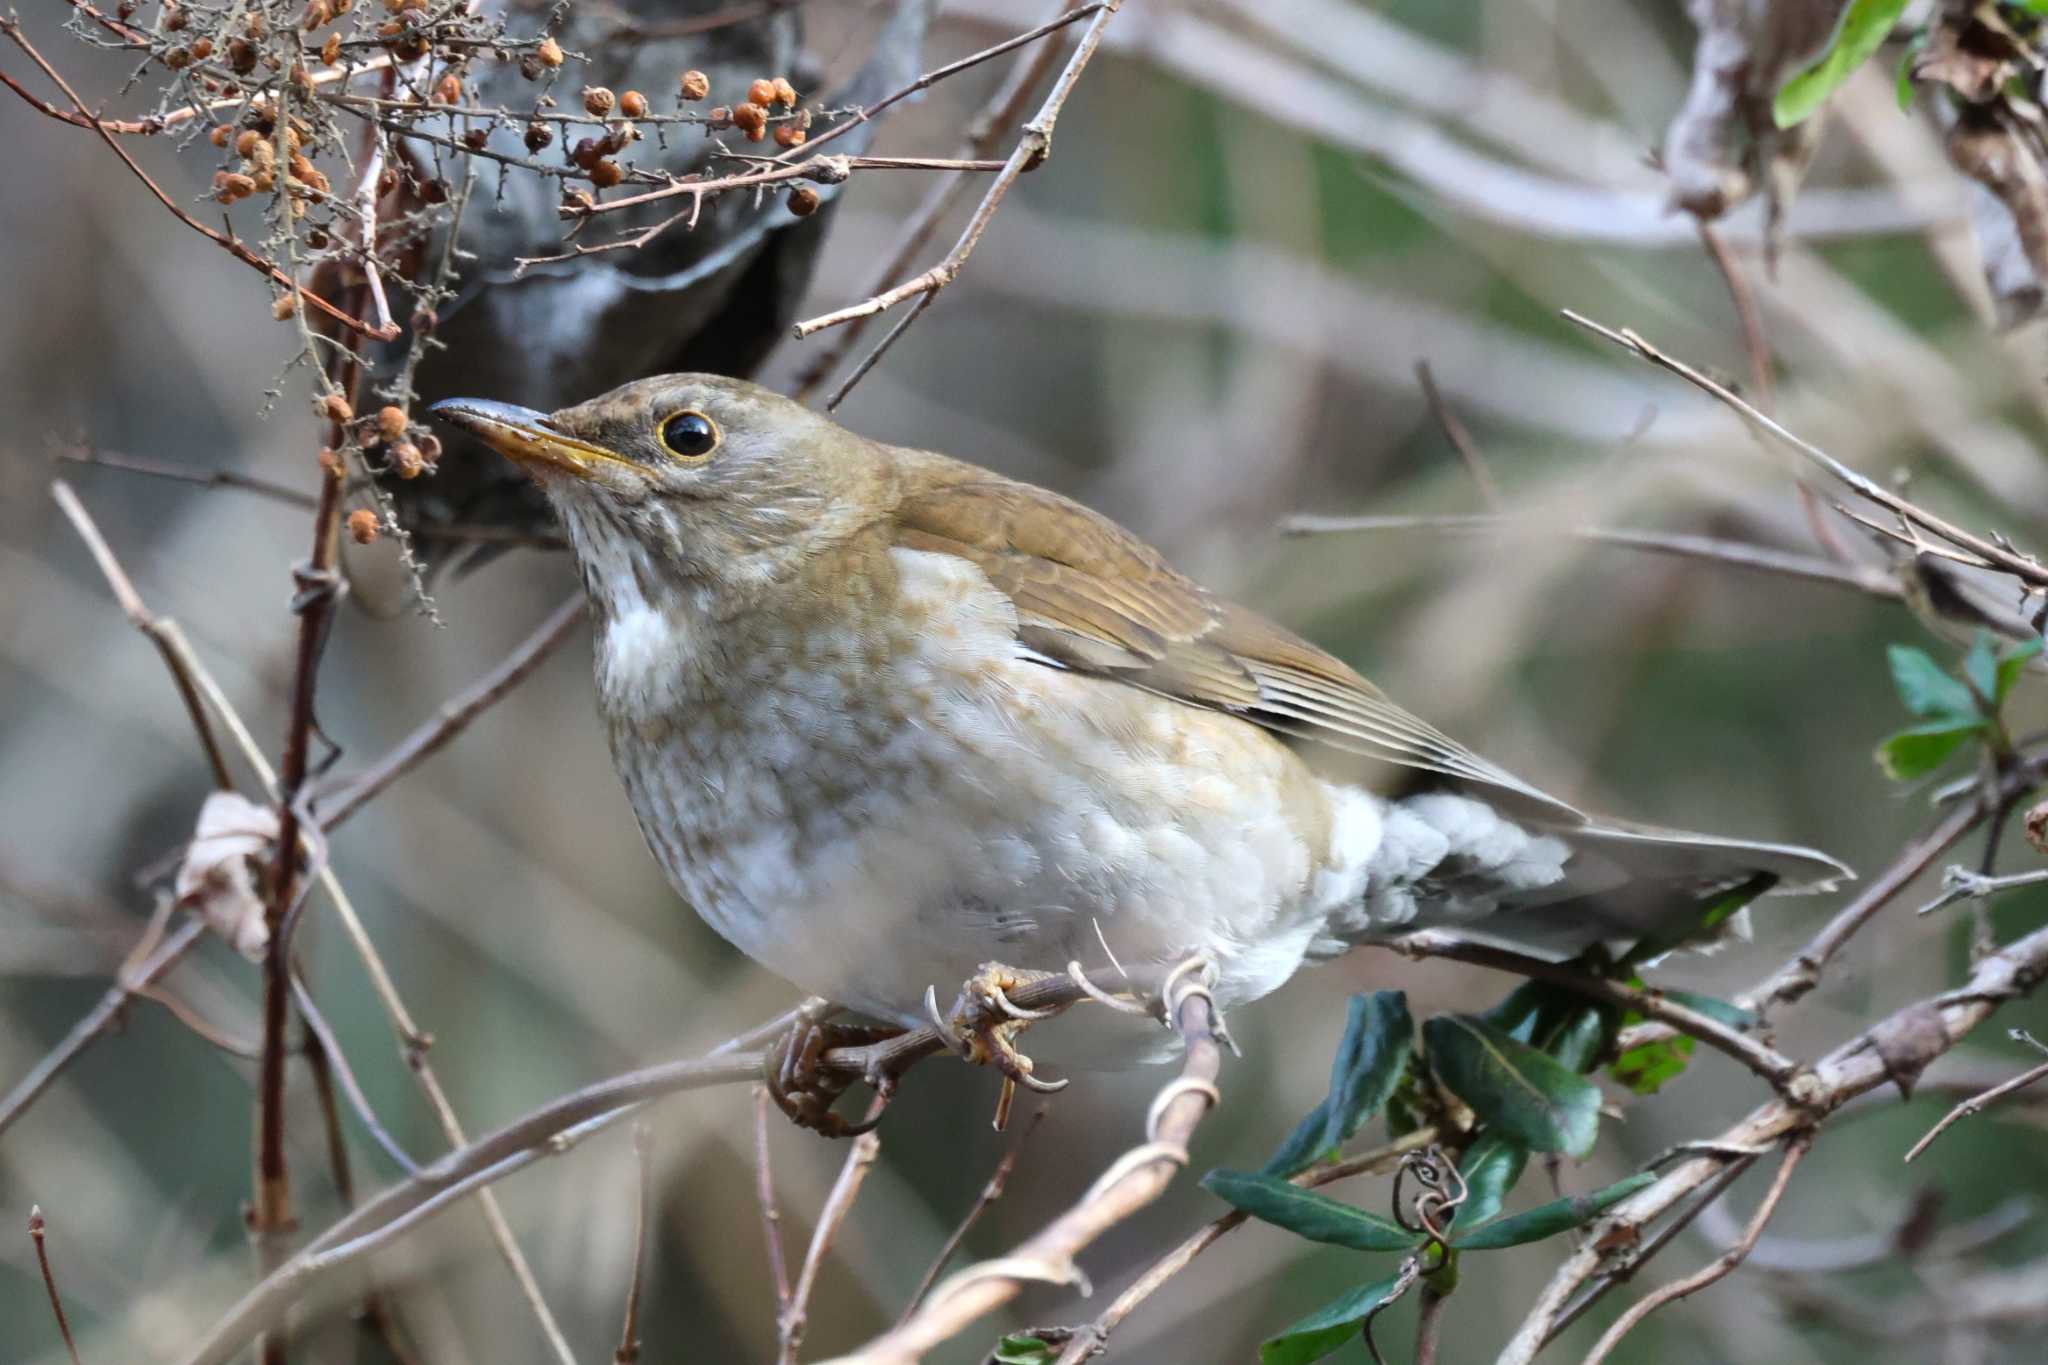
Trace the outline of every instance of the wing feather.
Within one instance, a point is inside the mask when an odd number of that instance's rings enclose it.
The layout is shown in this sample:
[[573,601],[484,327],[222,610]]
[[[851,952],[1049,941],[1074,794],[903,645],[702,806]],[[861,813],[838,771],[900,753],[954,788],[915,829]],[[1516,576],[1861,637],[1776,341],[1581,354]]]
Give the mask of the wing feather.
[[1287,738],[1372,760],[1390,770],[1376,779],[1390,789],[1411,785],[1414,773],[1428,773],[1516,797],[1555,822],[1582,823],[1584,815],[1490,762],[1410,713],[1341,661],[1248,609],[1221,600],[1173,569],[1158,552],[1113,522],[1057,494],[935,457],[922,457],[923,486],[903,498],[894,511],[893,542],[901,547],[957,555],[977,565],[1016,606],[1021,643],[1045,664],[1107,677],[1187,703],[1233,714]]

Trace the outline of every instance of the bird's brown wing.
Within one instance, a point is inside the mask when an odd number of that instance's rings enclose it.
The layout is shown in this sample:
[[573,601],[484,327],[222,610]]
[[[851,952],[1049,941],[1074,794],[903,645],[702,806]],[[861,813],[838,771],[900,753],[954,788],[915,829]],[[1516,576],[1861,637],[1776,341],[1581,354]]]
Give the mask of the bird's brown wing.
[[[1516,797],[1516,805],[1535,805],[1552,820],[1580,823],[1582,814],[1486,760],[1403,709],[1341,661],[1257,614],[1216,597],[1172,568],[1159,553],[1112,521],[1050,491],[974,471],[912,492],[894,510],[894,542],[904,548],[953,554],[975,563],[1016,604],[1021,642],[1050,665],[1111,678],[1185,702],[1236,715],[1278,734],[1335,749],[1396,770],[1418,770]],[[1393,774],[1381,779],[1383,786],[1409,785]]]

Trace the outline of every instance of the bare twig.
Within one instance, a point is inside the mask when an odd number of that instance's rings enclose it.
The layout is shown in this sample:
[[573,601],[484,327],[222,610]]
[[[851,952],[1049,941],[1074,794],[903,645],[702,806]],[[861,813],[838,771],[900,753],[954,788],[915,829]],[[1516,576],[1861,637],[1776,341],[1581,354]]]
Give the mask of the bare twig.
[[[793,1290],[778,1320],[778,1365],[796,1365],[799,1350],[807,1329],[807,1309],[820,1269],[871,1168],[879,1156],[880,1136],[871,1130],[855,1136],[838,1175],[823,1204]],[[881,1090],[871,1102],[861,1123],[870,1125],[884,1110],[888,1101],[888,1090]]]
[[105,451],[80,443],[55,443],[50,451],[55,458],[83,465],[108,468],[151,477],[215,488],[227,488],[247,492],[310,511],[317,505],[317,498],[300,490],[233,470],[217,468],[195,468],[176,463]]
[[1462,421],[1450,407],[1436,384],[1430,365],[1425,359],[1415,363],[1415,373],[1433,415],[1474,481],[1486,505],[1496,513],[1502,510],[1503,504],[1499,488],[1477,444]]
[[[986,157],[1002,131],[1022,116],[1026,100],[1058,58],[1062,47],[1056,43],[1041,43],[1012,64],[998,89],[972,120],[957,153],[962,157]],[[857,297],[878,294],[907,270],[970,183],[965,173],[955,172],[937,178],[899,230],[897,241],[854,293]],[[851,320],[806,366],[796,380],[791,394],[801,402],[838,367],[864,332],[868,318]],[[1070,0],[1056,0],[1058,10],[1071,9]]]
[[640,1355],[639,1319],[646,1256],[651,1197],[651,1169],[652,1129],[644,1123],[637,1123],[633,1132],[637,1179],[635,1227],[632,1257],[632,1270],[626,1299],[620,1342],[614,1354],[614,1365],[634,1365]]
[[[2044,1062],[2012,1078],[1958,1103],[1905,1153],[1903,1160],[1909,1164],[1949,1128],[1963,1119],[1974,1115],[2006,1096],[2026,1088],[2048,1077],[2048,1062]],[[2016,1038],[2024,1036],[2024,1031],[2015,1029],[2011,1032]]]
[[1112,1164],[1074,1206],[1008,1254],[972,1265],[941,1282],[911,1318],[844,1359],[844,1365],[889,1365],[916,1360],[984,1315],[1017,1296],[1027,1283],[1086,1284],[1073,1257],[1102,1234],[1157,1198],[1187,1159],[1186,1142],[1216,1100],[1221,1056],[1211,1001],[1204,990],[1186,990],[1170,1013],[1187,1050],[1181,1074],[1158,1093],[1148,1117],[1146,1140]]
[[1874,566],[1847,564],[1743,542],[1695,535],[1620,528],[1539,526],[1512,516],[1478,515],[1363,516],[1351,517],[1304,514],[1286,518],[1279,524],[1283,534],[1296,535],[1388,531],[1438,531],[1454,533],[1563,535],[1601,545],[1714,562],[1741,569],[1850,588],[1889,601],[1903,600],[1903,590],[1895,577]]
[[975,1201],[941,1246],[898,1318],[898,1325],[907,1320],[921,1302],[972,1228],[993,1204],[1000,1200],[1023,1147],[1042,1121],[1047,1111],[1042,1105],[999,1160],[989,1179]]
[[580,590],[562,603],[508,656],[445,704],[364,772],[333,793],[316,799],[314,808],[323,831],[332,831],[396,780],[446,745],[529,675],[558,647],[584,612],[584,596]]
[[1600,1339],[1586,1357],[1583,1365],[1597,1365],[1611,1354],[1622,1338],[1659,1307],[1703,1290],[1735,1270],[1755,1244],[1786,1192],[1791,1175],[1811,1148],[1814,1136],[1810,1129],[1793,1134],[1769,1188],[1738,1243],[1726,1250],[1699,1271],[1663,1286],[1631,1306]]
[[1736,310],[1750,369],[1750,378],[1758,407],[1767,412],[1775,407],[1775,396],[1770,351],[1754,296],[1738,262],[1718,229],[1704,218],[1695,220],[1701,242],[1722,278]]
[[73,1365],[81,1365],[81,1361],[53,1274],[45,1245],[46,1220],[39,1206],[32,1206],[28,1220],[28,1229],[38,1264],[59,1332]]
[[1679,377],[1726,405],[1751,426],[1829,473],[1866,500],[1890,510],[1915,525],[1976,557],[1983,565],[2009,573],[2033,587],[2048,587],[2048,568],[2006,546],[1968,532],[1860,474],[1816,446],[1793,433],[1748,402],[1685,363],[1666,354],[1630,329],[1612,329],[1567,309],[1562,311],[1564,318],[1620,346],[1642,359]]
[[68,483],[56,479],[51,486],[52,495],[89,550],[124,614],[156,647],[174,681],[219,790],[232,790],[233,782],[200,698],[174,625],[167,619],[151,614],[85,508]]
[[[879,313],[913,298],[929,299],[955,280],[1010,188],[1025,171],[1038,167],[1049,155],[1055,124],[1065,102],[1100,44],[1104,28],[1120,7],[1123,0],[1106,0],[1093,8],[1094,16],[1079,42],[1074,53],[983,198],[953,247],[939,263],[917,276],[857,304],[797,323],[792,332],[799,340],[825,329]],[[835,407],[856,379],[875,363],[871,360],[865,362],[826,406]],[[877,358],[902,331],[899,325],[876,349]],[[1075,10],[1054,21],[1053,27],[1072,21],[1087,10]]]
[[775,1292],[779,1340],[779,1325],[787,1315],[792,1292],[787,1262],[782,1243],[781,1215],[776,1199],[770,1155],[768,1126],[770,1099],[765,1086],[757,1085],[753,1092],[756,1190],[762,1216],[765,1248],[769,1260]]

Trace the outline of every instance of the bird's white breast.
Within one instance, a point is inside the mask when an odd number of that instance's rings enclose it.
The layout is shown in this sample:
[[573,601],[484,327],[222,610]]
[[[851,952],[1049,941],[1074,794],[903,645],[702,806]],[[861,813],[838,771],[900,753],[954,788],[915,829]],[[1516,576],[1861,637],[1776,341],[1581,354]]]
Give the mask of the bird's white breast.
[[916,1018],[927,985],[946,998],[984,960],[1059,971],[1070,959],[1106,968],[1105,946],[1128,962],[1210,953],[1223,969],[1223,1003],[1267,993],[1294,972],[1333,905],[1358,903],[1380,835],[1378,799],[1320,784],[1283,745],[1246,722],[1033,660],[1017,643],[1013,607],[972,564],[950,555],[895,549],[895,600],[880,611],[856,601],[797,625],[779,618],[713,622],[625,595],[613,605],[599,640],[598,670],[620,768],[644,832],[677,888],[723,936],[801,986],[895,1018]]

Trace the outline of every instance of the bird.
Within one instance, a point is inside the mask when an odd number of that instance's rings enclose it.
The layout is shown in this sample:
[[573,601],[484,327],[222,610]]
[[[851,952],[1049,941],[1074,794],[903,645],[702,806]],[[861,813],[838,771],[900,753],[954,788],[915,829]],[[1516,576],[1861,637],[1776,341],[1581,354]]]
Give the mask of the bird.
[[[804,990],[904,1029],[924,1024],[932,991],[999,967],[1006,983],[1083,962],[1089,968],[1202,961],[1221,1011],[1267,996],[1308,964],[1414,928],[1441,928],[1561,958],[1612,941],[1675,943],[1729,929],[1700,922],[1758,891],[1824,890],[1851,873],[1810,848],[1689,833],[1588,814],[1526,782],[1404,709],[1350,666],[1263,616],[1200,587],[1124,526],[1066,497],[947,455],[873,441],[753,382],[691,372],[644,379],[548,414],[493,400],[446,399],[432,410],[525,469],[559,516],[593,610],[596,695],[616,768],[646,841],[674,889],[727,941]],[[1113,1065],[1159,1048],[1109,1039],[1107,1023],[1071,1048],[1068,1065]],[[995,1038],[992,1060],[1027,1079],[1031,1064]]]

